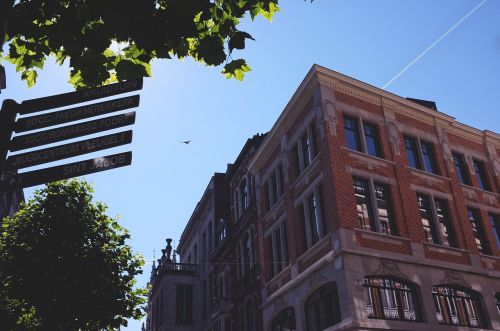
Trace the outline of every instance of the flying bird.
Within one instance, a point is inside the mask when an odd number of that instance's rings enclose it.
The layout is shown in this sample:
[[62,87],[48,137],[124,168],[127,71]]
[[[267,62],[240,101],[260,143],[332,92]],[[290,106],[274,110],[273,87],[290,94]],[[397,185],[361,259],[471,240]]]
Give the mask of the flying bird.
[[188,140],[184,141],[180,141],[180,143],[186,144],[186,145],[190,143],[191,141],[192,140]]

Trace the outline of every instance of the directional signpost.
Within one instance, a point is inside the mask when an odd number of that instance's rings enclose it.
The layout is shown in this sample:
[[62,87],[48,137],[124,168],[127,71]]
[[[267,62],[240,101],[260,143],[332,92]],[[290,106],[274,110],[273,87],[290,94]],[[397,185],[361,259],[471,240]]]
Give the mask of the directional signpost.
[[[0,111],[0,192],[10,190],[43,184],[49,182],[113,169],[131,164],[132,152],[120,153],[22,173],[6,176],[6,172],[34,166],[120,146],[131,143],[132,139],[132,130],[120,132],[16,154],[7,157],[8,151],[13,152],[36,148],[41,146],[96,133],[131,125],[135,123],[135,111],[53,128],[48,127],[59,125],[103,115],[139,106],[139,96],[135,95],[97,103],[84,105],[20,118],[16,120],[17,115],[32,114],[125,93],[142,89],[142,78],[96,88],[25,101],[19,104],[12,100],[5,100]],[[18,135],[11,139],[13,133],[23,133],[34,130],[37,132]],[[46,130],[38,129],[50,128]]]

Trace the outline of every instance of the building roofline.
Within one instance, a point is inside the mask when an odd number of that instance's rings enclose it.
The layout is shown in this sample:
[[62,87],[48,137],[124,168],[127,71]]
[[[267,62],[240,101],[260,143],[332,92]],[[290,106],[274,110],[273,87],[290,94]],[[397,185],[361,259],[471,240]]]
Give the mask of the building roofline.
[[410,110],[419,112],[424,116],[429,117],[434,121],[439,121],[441,124],[450,126],[450,130],[458,133],[462,130],[469,140],[475,137],[477,141],[486,137],[492,140],[498,149],[500,146],[500,135],[492,131],[478,129],[457,121],[454,117],[432,109],[400,96],[343,74],[314,63],[286,105],[283,111],[274,124],[252,159],[249,164],[249,168],[254,170],[261,167],[265,160],[260,160],[263,153],[274,146],[271,142],[275,136],[280,136],[283,130],[282,125],[285,120],[291,111],[298,102],[304,92],[309,92],[308,94],[312,97],[315,87],[321,84],[334,88],[340,85],[362,89],[371,102],[390,108],[409,108]]

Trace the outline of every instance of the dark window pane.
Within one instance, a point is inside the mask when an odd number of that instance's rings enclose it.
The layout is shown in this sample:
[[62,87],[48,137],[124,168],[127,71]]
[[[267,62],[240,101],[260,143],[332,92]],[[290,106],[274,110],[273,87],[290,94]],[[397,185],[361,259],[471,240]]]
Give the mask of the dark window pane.
[[323,286],[314,292],[308,299],[305,304],[305,308],[307,325],[307,331],[321,331],[332,325],[340,322],[341,320],[338,292],[336,283],[332,282]]
[[176,324],[188,324],[192,323],[192,300],[193,302],[192,294],[193,296],[192,289],[192,285],[176,285]]
[[475,239],[476,245],[481,254],[490,254],[489,248],[482,225],[480,216],[478,210],[472,208],[468,208],[468,216],[471,223],[472,228]]
[[354,150],[361,151],[362,151],[361,147],[359,131],[358,123],[356,119],[349,117],[344,115],[344,130],[347,147]]
[[458,178],[461,183],[466,185],[470,185],[470,179],[468,171],[464,160],[463,155],[455,153],[454,152],[453,157],[454,163]]
[[435,156],[434,156],[432,144],[428,143],[421,142],[421,149],[422,151],[425,168],[426,171],[431,172],[437,174],[439,173],[436,164]]
[[312,245],[319,241],[320,233],[319,222],[320,220],[318,216],[319,216],[319,211],[317,203],[318,203],[317,199],[313,193],[308,199],[309,213],[309,219],[311,235],[311,243]]
[[378,131],[376,125],[368,124],[369,123],[364,123],[364,127],[366,143],[367,153],[370,155],[378,157],[383,157],[383,155],[380,147]]
[[276,315],[272,322],[271,330],[274,331],[289,331],[296,330],[296,322],[295,315],[293,307],[289,307],[287,308],[286,308]]
[[372,231],[375,231],[374,221],[369,193],[368,181],[358,178],[354,178],[354,189],[356,201],[358,217],[359,224],[361,229]]
[[490,188],[483,162],[478,160],[473,160],[473,164],[475,173],[481,189],[489,191],[491,189]]
[[489,217],[490,223],[492,227],[494,235],[495,236],[498,248],[500,249],[500,217],[497,215],[493,214],[489,214]]
[[431,206],[429,197],[425,195],[421,194],[417,194],[418,201],[420,212],[421,219],[426,239],[429,242],[438,244],[440,243],[436,232],[434,219]]
[[408,164],[408,165],[413,168],[422,169],[420,159],[418,154],[418,150],[415,139],[410,137],[404,137],[407,154]]
[[442,243],[443,245],[455,247],[456,245],[454,238],[454,233],[453,235],[451,224],[451,220],[449,217],[448,207],[446,201],[438,199],[435,199],[436,212],[438,219],[439,229],[441,237]]

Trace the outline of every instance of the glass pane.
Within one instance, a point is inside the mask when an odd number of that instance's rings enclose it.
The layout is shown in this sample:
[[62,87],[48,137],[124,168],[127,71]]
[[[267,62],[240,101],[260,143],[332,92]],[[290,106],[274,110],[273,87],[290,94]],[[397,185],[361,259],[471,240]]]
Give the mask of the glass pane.
[[489,182],[488,182],[483,162],[477,160],[473,160],[473,164],[476,175],[476,177],[479,183],[481,189],[486,190],[490,190]]
[[354,178],[354,188],[357,208],[358,218],[360,228],[365,230],[374,231],[375,227],[372,226],[373,220],[372,212],[371,203],[369,196],[368,182],[365,180]]
[[344,115],[344,130],[347,147],[354,150],[361,151],[361,146],[359,133],[359,129],[357,120]]
[[470,185],[470,180],[468,172],[464,160],[463,155],[457,154],[453,154],[453,158],[456,172],[459,180],[462,184]]
[[367,153],[370,155],[378,157],[383,157],[380,146],[377,127],[375,125],[364,123],[364,127],[366,143]]
[[498,247],[500,250],[500,221],[498,215],[493,214],[489,214],[489,218],[493,231],[496,241]]
[[436,199],[435,200],[436,212],[437,214],[440,234],[441,236],[443,246],[444,245],[455,247],[456,245],[452,231],[451,224],[451,220],[450,220],[448,211],[447,204],[444,200]]
[[425,195],[419,194],[417,195],[420,212],[421,219],[425,236],[427,241],[433,243],[440,244],[435,230],[434,220],[432,214],[429,197]]
[[421,142],[421,149],[422,151],[425,168],[426,171],[434,173],[438,173],[432,145],[428,143]]
[[476,245],[480,253],[485,254],[490,254],[489,248],[485,239],[485,235],[481,225],[481,221],[479,213],[477,209],[468,208],[468,216],[471,223],[472,229],[475,239]]
[[417,141],[413,138],[409,137],[405,137],[405,144],[407,153],[408,165],[413,168],[422,169],[421,165],[419,155],[418,157],[418,152],[416,142]]
[[394,220],[392,219],[391,202],[389,195],[388,189],[384,184],[375,183],[375,191],[379,222],[379,231],[380,233],[396,235]]

